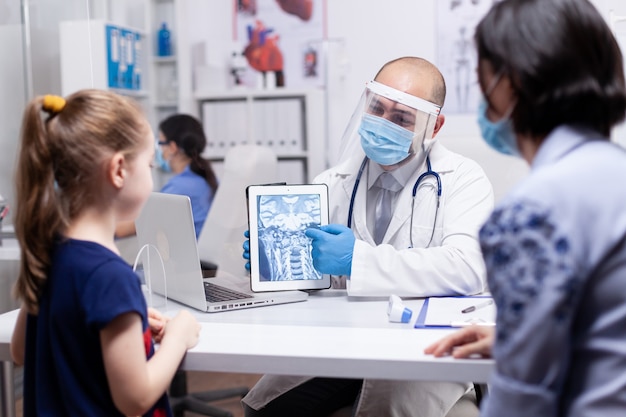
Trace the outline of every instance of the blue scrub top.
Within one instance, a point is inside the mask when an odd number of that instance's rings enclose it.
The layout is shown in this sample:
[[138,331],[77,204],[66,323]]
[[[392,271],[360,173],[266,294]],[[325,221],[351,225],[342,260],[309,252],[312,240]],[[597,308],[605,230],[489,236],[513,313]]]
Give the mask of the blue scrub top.
[[204,178],[190,170],[188,165],[181,173],[174,176],[167,182],[160,192],[172,194],[185,195],[190,197],[195,228],[196,238],[198,238],[207,216],[214,197],[214,193]]

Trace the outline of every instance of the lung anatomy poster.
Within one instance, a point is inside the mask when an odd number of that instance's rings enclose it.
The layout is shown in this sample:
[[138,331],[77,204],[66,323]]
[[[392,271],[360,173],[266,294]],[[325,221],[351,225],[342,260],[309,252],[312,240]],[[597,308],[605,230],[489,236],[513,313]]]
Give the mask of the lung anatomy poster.
[[322,47],[324,35],[325,1],[315,0],[234,0],[236,13],[236,42],[242,49],[239,56],[233,56],[233,62],[231,66],[236,83],[252,87],[263,87],[268,88],[281,87],[300,88],[324,85],[322,56]]

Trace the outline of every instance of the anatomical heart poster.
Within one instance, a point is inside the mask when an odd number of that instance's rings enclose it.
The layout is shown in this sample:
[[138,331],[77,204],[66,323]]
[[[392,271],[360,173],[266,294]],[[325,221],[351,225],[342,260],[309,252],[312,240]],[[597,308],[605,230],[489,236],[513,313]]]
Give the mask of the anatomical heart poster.
[[236,13],[236,41],[243,47],[238,66],[242,71],[236,82],[252,87],[271,88],[279,87],[300,88],[324,85],[322,55],[322,43],[324,36],[325,0],[234,0]]

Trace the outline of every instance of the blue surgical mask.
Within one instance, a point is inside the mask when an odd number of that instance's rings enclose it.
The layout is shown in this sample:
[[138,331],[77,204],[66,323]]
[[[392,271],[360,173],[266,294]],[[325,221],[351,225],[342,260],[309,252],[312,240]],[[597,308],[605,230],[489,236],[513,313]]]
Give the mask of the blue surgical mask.
[[491,122],[487,117],[488,104],[483,97],[479,105],[477,120],[480,128],[482,137],[490,147],[500,153],[508,155],[520,156],[520,153],[510,119],[506,117],[496,122]]
[[391,122],[386,119],[368,114],[364,114],[359,129],[362,147],[368,158],[381,165],[387,166],[396,164],[406,159],[409,155],[411,145],[413,141],[413,132],[403,128]]
[[159,168],[163,171],[167,173],[171,172],[171,167],[168,160],[164,159],[163,154],[163,153],[160,146],[157,146],[155,156],[155,162]]

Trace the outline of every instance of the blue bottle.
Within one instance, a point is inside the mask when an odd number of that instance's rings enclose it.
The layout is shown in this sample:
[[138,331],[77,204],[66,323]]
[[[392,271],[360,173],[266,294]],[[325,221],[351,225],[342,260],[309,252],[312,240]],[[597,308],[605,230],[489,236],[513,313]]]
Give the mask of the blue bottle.
[[161,28],[158,32],[158,56],[171,56],[171,36],[170,31],[167,27],[166,22],[162,22]]

